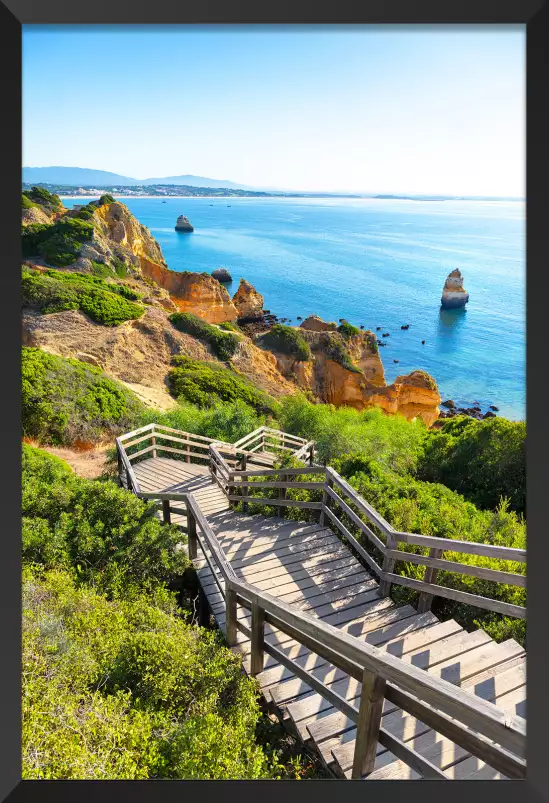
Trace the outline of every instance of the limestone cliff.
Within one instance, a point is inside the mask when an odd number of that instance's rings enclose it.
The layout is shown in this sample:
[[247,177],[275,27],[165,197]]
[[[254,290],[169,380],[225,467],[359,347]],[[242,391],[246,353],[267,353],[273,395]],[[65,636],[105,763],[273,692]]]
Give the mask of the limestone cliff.
[[463,287],[463,277],[459,269],[454,269],[448,276],[444,285],[441,300],[441,306],[446,309],[459,308],[465,306],[469,299],[469,295]]
[[[408,375],[398,377],[392,385],[386,385],[383,366],[378,351],[374,334],[367,331],[347,337],[339,332],[299,327],[299,331],[306,340],[311,350],[311,359],[298,361],[291,355],[274,352],[279,370],[302,389],[311,393],[321,401],[339,406],[345,405],[360,409],[379,407],[389,414],[400,414],[409,419],[420,417],[428,427],[439,417],[440,396],[436,384],[429,375],[421,371],[415,371]],[[257,343],[261,346],[263,338],[259,337]]]
[[148,276],[149,266],[157,265],[167,268],[160,246],[150,233],[148,229],[139,222],[125,205],[119,202],[99,204],[94,214],[94,221],[96,222],[99,236],[93,239],[101,240],[101,233],[107,241],[107,246],[114,250],[121,251],[125,260],[137,267],[144,276]]
[[318,316],[314,315],[310,315],[300,324],[300,328],[307,329],[313,331],[337,331],[337,324],[333,322],[325,322]]
[[176,272],[158,265],[151,265],[147,266],[146,276],[168,291],[173,302],[179,311],[192,313],[210,323],[217,323],[236,320],[238,313],[226,289],[216,280],[206,273]]
[[241,277],[238,290],[233,297],[232,301],[237,311],[239,320],[253,320],[263,317],[263,312],[264,298],[252,285]]

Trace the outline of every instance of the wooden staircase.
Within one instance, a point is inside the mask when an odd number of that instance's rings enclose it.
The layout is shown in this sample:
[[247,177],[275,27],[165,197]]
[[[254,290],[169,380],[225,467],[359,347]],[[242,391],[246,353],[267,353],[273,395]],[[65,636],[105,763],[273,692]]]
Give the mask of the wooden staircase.
[[[276,470],[268,467],[276,450],[264,457],[248,451],[250,436],[245,440],[246,455],[227,444],[227,461],[212,441],[207,447],[208,464],[161,456],[160,434],[147,432],[153,443],[132,466],[121,442],[118,455],[134,492],[161,503],[164,519],[178,524],[188,535],[189,549],[202,588],[202,605],[210,610],[232,649],[241,656],[244,670],[255,678],[268,705],[336,777],[372,780],[429,778],[450,779],[496,779],[525,777],[526,651],[513,639],[497,644],[482,629],[469,633],[453,620],[442,622],[428,609],[434,593],[491,609],[522,616],[522,608],[436,586],[436,564],[461,565],[442,560],[445,540],[395,532],[340,476],[325,467]],[[430,582],[415,581],[422,593],[421,606],[397,605],[388,594],[391,582],[395,582],[393,547],[399,536],[430,547]],[[233,511],[234,502],[274,507],[296,506],[318,511],[317,523]],[[452,549],[521,560],[520,550],[451,541]],[[307,503],[285,498],[291,487],[323,489],[323,502]],[[362,531],[384,555],[382,568],[351,532],[352,525],[362,525]],[[495,571],[508,582],[523,583],[524,577]],[[278,489],[276,499],[258,497],[263,488]],[[313,455],[311,445],[303,441],[292,450]],[[188,432],[171,436],[184,442]],[[478,568],[463,564],[466,574]],[[124,438],[135,444],[135,432]],[[313,473],[316,482],[300,476]],[[493,570],[478,569],[484,577]]]

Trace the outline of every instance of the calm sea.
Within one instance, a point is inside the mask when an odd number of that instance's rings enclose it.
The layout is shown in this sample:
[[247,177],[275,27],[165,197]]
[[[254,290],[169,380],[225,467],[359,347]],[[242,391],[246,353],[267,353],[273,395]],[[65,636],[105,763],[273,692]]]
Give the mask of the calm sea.
[[[348,319],[352,324],[391,333],[381,353],[388,382],[414,369],[423,369],[435,377],[443,398],[451,398],[459,405],[498,405],[501,415],[517,420],[525,418],[525,206],[520,202],[410,201],[394,200],[211,198],[133,199],[121,199],[158,240],[171,270],[210,271],[223,265],[235,280],[227,289],[234,294],[242,276],[264,295],[266,309],[297,324],[297,316],[316,314],[327,320]],[[444,279],[453,268],[461,269],[470,300],[464,310],[441,311],[440,298]],[[174,225],[179,214],[187,215],[196,230],[191,234],[175,233]],[[68,206],[83,201],[65,199]],[[409,331],[399,328],[409,323]]]

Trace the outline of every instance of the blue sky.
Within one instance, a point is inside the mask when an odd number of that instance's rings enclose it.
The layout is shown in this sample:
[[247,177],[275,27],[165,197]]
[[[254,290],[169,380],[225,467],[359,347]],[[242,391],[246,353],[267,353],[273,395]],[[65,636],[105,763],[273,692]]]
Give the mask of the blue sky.
[[23,26],[23,163],[27,166],[67,165],[107,170],[138,178],[192,173],[257,186],[310,190],[524,196],[525,173],[525,30],[523,26],[170,26]]

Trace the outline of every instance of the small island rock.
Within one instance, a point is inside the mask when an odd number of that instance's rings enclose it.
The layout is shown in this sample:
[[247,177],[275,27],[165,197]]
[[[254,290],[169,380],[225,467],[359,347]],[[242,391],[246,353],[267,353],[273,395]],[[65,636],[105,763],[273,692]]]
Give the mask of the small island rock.
[[232,282],[232,278],[230,274],[227,269],[223,268],[219,268],[214,270],[211,274],[213,278],[222,283],[228,283]]
[[454,269],[448,276],[444,285],[441,300],[441,306],[445,309],[454,309],[464,307],[469,299],[469,295],[465,290],[463,286],[463,277],[459,269]]
[[232,298],[232,302],[237,310],[239,320],[250,321],[258,320],[263,318],[263,309],[264,299],[262,295],[256,291],[254,287],[245,280],[241,278],[238,290]]
[[175,228],[176,231],[189,232],[193,232],[194,228],[186,216],[182,215],[178,217]]

